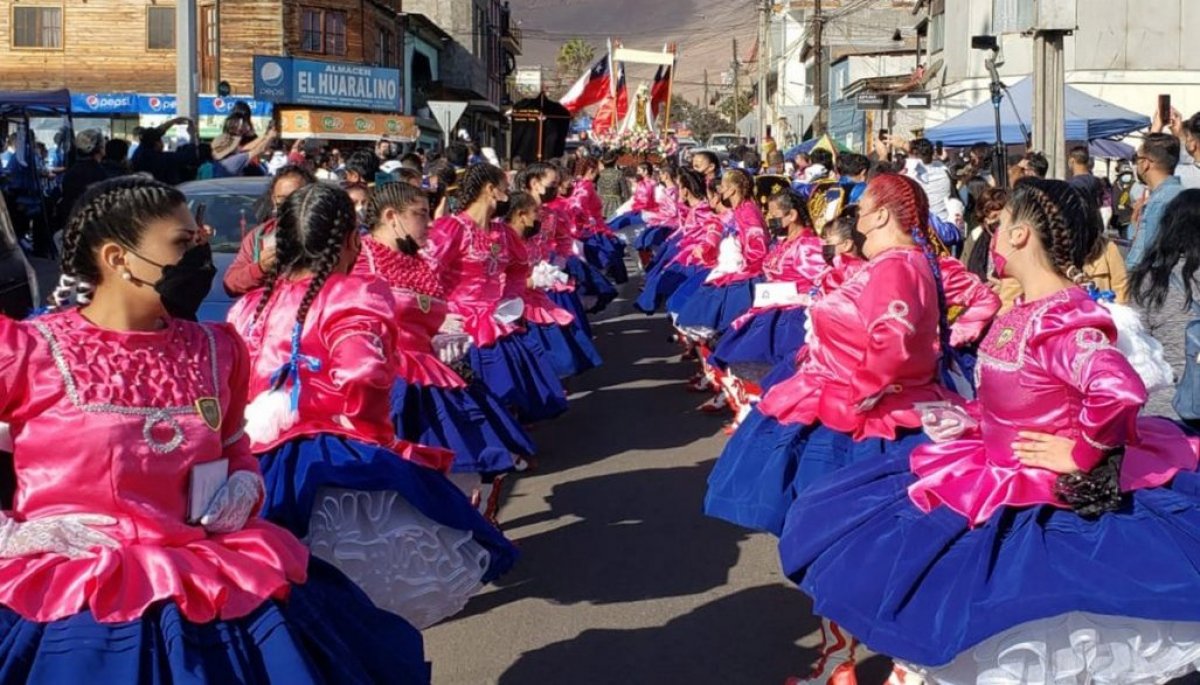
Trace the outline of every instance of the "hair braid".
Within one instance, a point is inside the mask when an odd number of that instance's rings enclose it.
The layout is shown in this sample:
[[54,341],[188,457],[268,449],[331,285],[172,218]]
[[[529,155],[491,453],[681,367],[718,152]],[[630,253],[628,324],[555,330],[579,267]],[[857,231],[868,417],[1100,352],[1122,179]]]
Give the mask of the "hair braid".
[[507,179],[505,173],[499,168],[487,163],[479,163],[468,168],[459,184],[458,194],[459,206],[464,209],[475,203],[482,194],[488,184],[499,186]]
[[296,325],[302,328],[306,320],[309,311],[316,297],[340,260],[346,235],[339,236],[335,233],[330,233],[323,251],[312,268],[313,275],[297,310],[296,319]]
[[1055,269],[1070,280],[1081,283],[1087,279],[1083,269],[1101,237],[1098,226],[1093,224],[1085,202],[1076,190],[1065,182],[1045,179],[1025,179],[1018,183],[1009,204],[1015,222],[1029,223],[1039,235],[1045,250]]

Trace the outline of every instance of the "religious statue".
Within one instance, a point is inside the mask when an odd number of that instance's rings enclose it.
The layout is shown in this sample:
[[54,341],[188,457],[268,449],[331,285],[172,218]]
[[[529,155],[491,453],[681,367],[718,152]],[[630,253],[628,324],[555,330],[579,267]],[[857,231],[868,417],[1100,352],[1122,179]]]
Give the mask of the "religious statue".
[[655,123],[648,86],[644,82],[639,85],[634,97],[633,105],[629,109],[619,131],[648,131],[656,134]]

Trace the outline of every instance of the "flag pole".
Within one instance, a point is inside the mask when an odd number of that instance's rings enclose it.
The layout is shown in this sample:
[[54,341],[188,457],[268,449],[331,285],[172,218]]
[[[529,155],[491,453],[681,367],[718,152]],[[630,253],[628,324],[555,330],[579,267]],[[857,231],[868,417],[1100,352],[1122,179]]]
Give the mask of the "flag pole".
[[675,57],[677,48],[676,44],[672,43],[668,46],[673,58],[668,77],[667,98],[665,113],[665,119],[663,129],[664,135],[668,133],[670,126],[673,83],[676,61]]
[[[617,75],[613,58],[613,42],[610,37],[608,40],[608,50],[610,85],[610,96],[613,102],[612,115],[612,131],[616,132],[618,127],[618,117],[619,103],[617,93]],[[617,47],[621,44],[617,40]]]

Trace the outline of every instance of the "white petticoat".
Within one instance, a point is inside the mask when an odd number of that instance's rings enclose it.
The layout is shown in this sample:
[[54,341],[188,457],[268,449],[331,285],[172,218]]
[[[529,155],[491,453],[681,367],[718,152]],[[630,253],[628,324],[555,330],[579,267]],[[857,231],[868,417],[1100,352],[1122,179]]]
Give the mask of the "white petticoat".
[[1136,685],[1165,683],[1200,668],[1200,623],[1156,621],[1083,613],[1071,614],[1025,623],[998,635],[963,653],[949,665],[935,669],[911,668],[931,683],[954,685],[1019,685],[1054,684]]
[[419,629],[424,629],[461,611],[469,599],[483,586],[482,579],[489,565],[489,552],[474,540],[472,532],[443,526],[424,516],[395,491],[362,491],[322,487],[317,493],[310,521],[308,543],[312,554],[334,565],[359,586],[377,606],[401,616]]

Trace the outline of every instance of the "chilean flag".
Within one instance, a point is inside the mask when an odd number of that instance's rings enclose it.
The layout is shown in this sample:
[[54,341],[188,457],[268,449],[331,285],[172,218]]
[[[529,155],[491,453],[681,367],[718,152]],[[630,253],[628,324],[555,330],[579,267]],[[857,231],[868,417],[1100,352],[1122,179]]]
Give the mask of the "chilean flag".
[[650,104],[652,116],[656,119],[667,101],[669,94],[671,78],[671,66],[659,66],[654,78],[654,80],[651,90],[651,102]]
[[592,126],[593,133],[600,134],[606,132],[624,119],[628,111],[628,96],[625,77],[624,66],[622,62],[617,67],[618,80],[615,89],[615,94],[605,97],[593,118]]
[[560,102],[573,116],[584,108],[599,102],[609,95],[611,88],[609,61],[609,56],[605,54],[595,65],[585,72],[563,97]]

